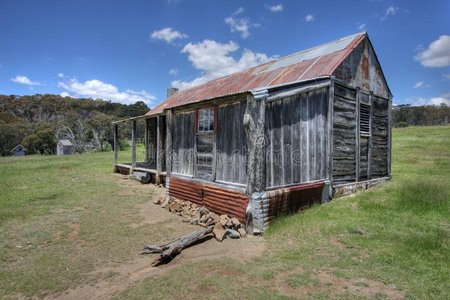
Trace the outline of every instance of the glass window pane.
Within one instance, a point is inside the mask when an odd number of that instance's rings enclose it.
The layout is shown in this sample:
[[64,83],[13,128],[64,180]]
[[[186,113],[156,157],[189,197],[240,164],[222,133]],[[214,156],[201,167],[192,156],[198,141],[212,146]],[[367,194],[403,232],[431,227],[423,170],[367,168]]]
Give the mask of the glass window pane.
[[212,108],[207,108],[205,109],[199,109],[198,112],[198,131],[202,132],[213,131],[214,129],[214,109]]

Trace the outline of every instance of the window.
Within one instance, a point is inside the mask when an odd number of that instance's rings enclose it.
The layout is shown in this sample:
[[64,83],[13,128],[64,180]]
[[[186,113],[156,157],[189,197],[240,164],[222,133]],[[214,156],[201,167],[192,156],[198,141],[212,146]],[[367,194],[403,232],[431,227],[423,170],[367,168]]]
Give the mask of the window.
[[198,112],[198,132],[213,132],[214,130],[214,109],[212,108],[207,108],[203,109],[199,109]]

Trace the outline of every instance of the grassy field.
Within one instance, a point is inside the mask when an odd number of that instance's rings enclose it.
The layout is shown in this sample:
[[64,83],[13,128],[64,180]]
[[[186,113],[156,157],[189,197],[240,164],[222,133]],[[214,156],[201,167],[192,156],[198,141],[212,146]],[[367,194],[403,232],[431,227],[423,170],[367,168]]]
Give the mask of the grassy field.
[[[374,190],[335,200],[325,205],[315,206],[301,213],[278,220],[264,236],[266,243],[264,254],[244,263],[238,259],[224,258],[198,260],[179,265],[162,273],[132,284],[115,296],[120,299],[235,298],[259,299],[314,298],[397,298],[450,299],[450,127],[412,127],[393,130],[393,180]],[[111,174],[111,153],[96,153],[66,157],[50,157],[0,158],[0,297],[42,297],[82,285],[92,285],[116,277],[114,272],[95,272],[101,267],[127,264],[136,254],[136,248],[129,247],[145,240],[162,240],[172,229],[164,226],[141,226],[136,228],[129,225],[141,222],[137,206],[152,200],[153,196],[149,188],[118,184],[118,177]]]

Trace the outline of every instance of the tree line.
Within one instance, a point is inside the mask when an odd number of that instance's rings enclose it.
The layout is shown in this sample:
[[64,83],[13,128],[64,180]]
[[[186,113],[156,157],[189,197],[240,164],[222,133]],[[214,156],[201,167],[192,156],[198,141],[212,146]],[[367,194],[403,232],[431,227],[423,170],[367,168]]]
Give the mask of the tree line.
[[[77,99],[47,94],[43,95],[37,94],[30,96],[0,95],[0,156],[12,155],[11,151],[16,145],[21,144],[27,149],[27,153],[54,154],[56,150],[56,144],[59,139],[69,139],[73,144],[76,152],[80,153],[91,150],[103,151],[109,148],[113,149],[113,129],[112,122],[120,119],[142,115],[148,112],[149,108],[143,101],[128,105],[97,99]],[[392,108],[393,127],[441,125],[448,125],[450,121],[450,107],[444,105],[438,106],[417,106],[401,105]],[[129,124],[121,123],[119,132],[121,137],[119,146],[126,147],[126,141],[131,135]],[[138,136],[143,137],[144,127],[138,122]]]
[[401,105],[399,106],[393,107],[392,113],[393,123],[394,127],[421,126],[442,125],[446,125],[450,124],[450,107],[445,105],[437,106],[419,106]]
[[[148,112],[149,108],[144,102],[139,101],[134,104],[128,105],[97,99],[77,99],[48,94],[42,95],[38,94],[33,96],[0,95],[0,155],[4,156],[12,154],[10,150],[20,143],[27,149],[27,153],[52,154],[56,153],[56,142],[61,139],[68,139],[73,143],[75,151],[79,153],[91,150],[105,151],[109,146],[113,148],[113,129],[112,122],[120,119],[142,115]],[[130,128],[124,124],[120,130],[121,136],[123,137],[121,146],[123,147],[126,139],[130,137]],[[144,131],[143,127],[137,130]]]

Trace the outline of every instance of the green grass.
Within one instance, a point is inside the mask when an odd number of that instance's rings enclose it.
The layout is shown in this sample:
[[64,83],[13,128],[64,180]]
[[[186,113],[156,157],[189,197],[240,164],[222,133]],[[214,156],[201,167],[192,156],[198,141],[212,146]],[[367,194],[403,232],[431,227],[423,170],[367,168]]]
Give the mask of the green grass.
[[[395,129],[393,135],[393,180],[373,190],[361,192],[353,196],[337,199],[326,205],[315,206],[301,214],[281,218],[272,225],[266,235],[268,247],[264,255],[245,266],[235,262],[213,261],[208,277],[200,275],[182,278],[187,297],[195,297],[192,288],[212,276],[219,276],[224,269],[231,268],[239,274],[237,284],[233,278],[220,281],[213,292],[203,292],[204,297],[233,298],[228,294],[231,289],[242,298],[283,298],[287,297],[314,298],[394,298],[449,299],[450,273],[449,237],[450,229],[450,127],[411,127],[403,129]],[[175,299],[179,294],[179,289],[171,289],[169,283],[183,274],[183,269],[178,269],[164,276],[148,279],[131,288],[118,298],[142,299],[150,291],[157,291],[161,298]],[[190,266],[186,270],[194,269],[193,274],[201,274],[202,267]]]
[[[214,259],[181,264],[161,275],[155,275],[133,285],[116,297],[122,299],[153,299],[206,298],[284,299],[293,297],[325,299],[330,298],[391,298],[450,299],[450,267],[450,127],[410,127],[393,130],[393,180],[374,189],[312,207],[300,214],[284,217],[276,221],[264,236],[267,245],[264,254],[244,264],[228,258]],[[145,189],[131,190],[134,196],[121,197],[124,187],[117,184],[117,177],[112,176],[112,153],[96,153],[67,157],[50,157],[0,158],[0,292],[6,296],[43,296],[83,284],[91,284],[115,274],[94,275],[93,271],[108,265],[126,264],[145,240],[162,240],[171,230],[160,225],[156,231],[155,226],[130,227],[131,223],[139,222],[136,205],[151,200],[152,194]],[[130,151],[121,153],[121,161],[126,161]],[[76,244],[73,239],[73,231],[77,231]]]
[[59,157],[55,156],[29,156],[21,158],[5,157],[0,158],[0,295],[44,296],[50,293],[60,292],[82,284],[93,284],[108,274],[96,274],[92,271],[123,263],[135,258],[144,241],[148,239],[161,240],[173,230],[162,225],[157,228],[147,225],[136,228],[129,225],[141,222],[137,204],[152,200],[151,189],[139,189],[135,192],[131,187],[119,185],[120,176],[112,174],[112,152],[107,152]]

